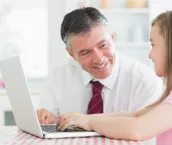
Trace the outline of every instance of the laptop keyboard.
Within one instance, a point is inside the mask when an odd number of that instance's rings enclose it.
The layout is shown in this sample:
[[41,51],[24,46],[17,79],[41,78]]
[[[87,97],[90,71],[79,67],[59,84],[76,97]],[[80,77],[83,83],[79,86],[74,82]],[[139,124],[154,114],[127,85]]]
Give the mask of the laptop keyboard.
[[61,132],[83,132],[87,131],[83,129],[75,126],[70,126],[63,131],[55,129],[57,128],[56,125],[41,125],[42,132],[43,131],[50,133]]

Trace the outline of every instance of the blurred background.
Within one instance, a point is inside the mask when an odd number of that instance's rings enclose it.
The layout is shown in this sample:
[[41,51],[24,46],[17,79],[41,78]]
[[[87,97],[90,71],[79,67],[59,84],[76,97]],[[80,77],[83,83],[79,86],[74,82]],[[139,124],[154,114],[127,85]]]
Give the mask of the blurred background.
[[[65,46],[60,37],[60,25],[65,14],[70,11],[83,6],[92,6],[98,8],[107,18],[115,37],[116,52],[117,51],[134,58],[153,68],[151,62],[148,58],[148,56],[150,49],[149,36],[151,23],[152,19],[160,13],[167,10],[172,10],[172,0],[0,0],[0,54],[1,58],[8,57],[14,55],[20,55],[22,63],[29,85],[31,91],[34,104],[36,108],[38,107],[41,90],[48,72],[52,70],[57,66],[64,64],[69,58],[69,57],[65,50]],[[4,86],[2,77],[0,77],[0,125],[15,125],[15,122],[12,113],[8,97]]]

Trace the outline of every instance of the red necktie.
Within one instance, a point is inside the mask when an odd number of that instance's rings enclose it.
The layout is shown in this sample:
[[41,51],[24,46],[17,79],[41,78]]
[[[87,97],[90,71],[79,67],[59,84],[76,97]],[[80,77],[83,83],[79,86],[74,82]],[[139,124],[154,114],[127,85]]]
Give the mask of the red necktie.
[[92,97],[88,105],[87,115],[88,114],[94,114],[103,113],[103,102],[101,93],[104,86],[100,83],[97,81],[95,82],[91,81],[92,87]]

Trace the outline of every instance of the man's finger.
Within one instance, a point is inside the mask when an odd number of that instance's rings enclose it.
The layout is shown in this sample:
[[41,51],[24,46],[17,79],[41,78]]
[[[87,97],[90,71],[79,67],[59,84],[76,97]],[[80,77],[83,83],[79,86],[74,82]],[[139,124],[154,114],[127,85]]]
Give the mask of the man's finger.
[[41,120],[41,116],[40,118],[41,114],[40,115],[41,111],[39,110],[35,111],[37,112],[37,116],[40,123],[42,122]]
[[45,121],[49,114],[47,112],[43,111],[41,111],[40,114],[40,122],[43,124],[45,124]]

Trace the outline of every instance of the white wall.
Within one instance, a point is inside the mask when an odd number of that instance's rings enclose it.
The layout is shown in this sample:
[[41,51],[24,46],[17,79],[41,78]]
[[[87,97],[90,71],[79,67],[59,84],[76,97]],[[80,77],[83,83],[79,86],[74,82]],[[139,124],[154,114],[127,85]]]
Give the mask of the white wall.
[[172,10],[172,1],[170,0],[150,0],[150,5],[151,13],[150,18],[153,19],[154,18],[162,12],[169,10]]
[[64,14],[65,14],[65,1],[63,0],[49,0],[48,3],[48,33],[49,41],[48,39],[49,47],[49,59],[48,57],[49,63],[49,67],[50,71],[55,68],[55,67],[60,65],[66,62],[68,58],[68,55],[65,49],[65,46],[62,40],[61,41],[60,33],[60,29]]
[[10,4],[11,5],[12,3],[12,7],[15,8],[19,9],[22,8],[20,9],[35,8],[40,8],[48,6],[47,5],[47,0],[0,0],[0,4],[2,2],[4,4]]

